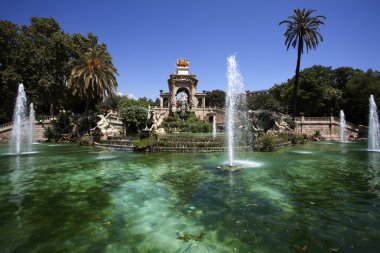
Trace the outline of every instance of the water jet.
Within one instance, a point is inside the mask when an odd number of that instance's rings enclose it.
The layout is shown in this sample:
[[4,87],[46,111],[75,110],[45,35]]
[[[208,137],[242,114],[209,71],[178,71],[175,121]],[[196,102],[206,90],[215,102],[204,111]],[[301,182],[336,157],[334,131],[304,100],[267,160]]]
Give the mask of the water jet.
[[380,130],[378,114],[377,110],[377,106],[373,95],[370,95],[369,102],[370,111],[369,112],[369,118],[368,139],[368,151],[373,151],[380,152]]
[[19,84],[18,90],[14,112],[13,119],[13,123],[10,142],[10,154],[16,154],[18,155],[27,152],[31,154],[34,135],[34,128],[35,120],[33,104],[30,104],[29,118],[26,111],[26,96],[23,84]]

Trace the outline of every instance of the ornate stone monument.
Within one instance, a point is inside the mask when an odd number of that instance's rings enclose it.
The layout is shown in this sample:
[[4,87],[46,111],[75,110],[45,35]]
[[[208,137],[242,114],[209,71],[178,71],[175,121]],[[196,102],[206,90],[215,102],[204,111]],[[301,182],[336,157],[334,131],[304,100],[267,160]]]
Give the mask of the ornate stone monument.
[[[205,98],[206,94],[204,92],[200,93],[197,93],[197,87],[198,81],[195,74],[189,73],[189,61],[185,59],[178,59],[176,63],[177,67],[176,73],[172,73],[168,81],[169,93],[160,92],[160,107],[168,107],[170,115],[176,112],[181,112],[181,107],[184,103],[186,106],[186,111],[190,112],[194,112],[198,117],[202,116],[200,112],[202,108],[205,109]],[[181,94],[181,98],[177,99],[177,94]]]

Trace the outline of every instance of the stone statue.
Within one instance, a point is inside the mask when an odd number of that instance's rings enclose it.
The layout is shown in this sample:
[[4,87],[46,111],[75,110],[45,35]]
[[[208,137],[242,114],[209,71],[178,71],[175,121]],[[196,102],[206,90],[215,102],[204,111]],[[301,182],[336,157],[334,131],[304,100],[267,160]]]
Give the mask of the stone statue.
[[94,128],[89,130],[94,130],[97,128],[99,129],[104,137],[111,136],[115,136],[119,134],[119,130],[114,128],[110,123],[108,119],[107,118],[111,116],[115,116],[117,115],[114,111],[110,110],[107,114],[106,116],[102,115],[96,115],[101,119],[97,122],[97,126]]
[[186,106],[187,102],[187,97],[183,91],[181,94],[181,96],[178,101],[178,103],[182,105],[185,104]]
[[163,113],[156,113],[156,112],[152,110],[151,113],[151,117],[152,125],[149,130],[152,131],[154,131],[158,129],[162,122],[164,118]]

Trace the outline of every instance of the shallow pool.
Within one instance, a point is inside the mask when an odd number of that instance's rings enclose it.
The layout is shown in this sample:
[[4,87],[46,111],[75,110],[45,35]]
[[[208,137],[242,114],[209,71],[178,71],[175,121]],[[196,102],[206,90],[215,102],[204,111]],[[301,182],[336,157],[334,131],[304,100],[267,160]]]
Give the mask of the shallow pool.
[[247,152],[237,154],[237,159],[258,162],[261,166],[247,167],[235,173],[223,172],[215,169],[227,159],[223,153],[181,154],[165,153],[141,154],[112,151],[74,145],[40,144],[34,146],[35,153],[27,155],[8,156],[8,146],[0,146],[0,252],[377,252],[380,246],[380,153],[365,152],[366,143],[332,143],[328,145],[320,142],[283,148],[270,153]]

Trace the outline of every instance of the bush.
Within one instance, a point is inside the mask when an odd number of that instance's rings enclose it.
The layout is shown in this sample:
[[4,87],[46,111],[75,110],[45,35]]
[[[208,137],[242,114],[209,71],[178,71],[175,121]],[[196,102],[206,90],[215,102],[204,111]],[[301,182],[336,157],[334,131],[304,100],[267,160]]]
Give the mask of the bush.
[[63,110],[61,110],[58,115],[56,119],[51,122],[52,127],[49,127],[45,129],[44,134],[48,139],[48,141],[52,140],[57,141],[60,139],[63,134],[68,134],[72,131],[71,130],[70,118],[67,112]]
[[304,143],[307,138],[305,135],[301,134],[294,134],[291,139],[292,144],[297,144]]
[[46,129],[45,127],[44,134],[45,136],[48,140],[47,141],[55,140],[56,138],[56,133],[54,133],[53,129],[51,127],[47,127]]
[[134,151],[146,151],[150,149],[151,147],[156,146],[160,144],[160,142],[153,138],[144,138],[146,139],[141,139],[135,142],[134,143]]
[[178,113],[174,113],[173,116],[169,116],[165,118],[162,124],[162,126],[168,131],[166,132],[177,131],[182,132],[203,133],[210,132],[211,127],[211,123],[201,121],[200,119],[196,117],[194,112],[190,112],[188,116],[185,122],[179,117]]
[[89,135],[83,135],[79,140],[79,145],[82,146],[88,146],[92,145],[93,141],[92,143],[92,137]]
[[254,149],[260,151],[273,151],[275,147],[275,140],[273,135],[264,135],[257,138],[256,141]]

